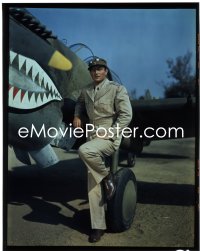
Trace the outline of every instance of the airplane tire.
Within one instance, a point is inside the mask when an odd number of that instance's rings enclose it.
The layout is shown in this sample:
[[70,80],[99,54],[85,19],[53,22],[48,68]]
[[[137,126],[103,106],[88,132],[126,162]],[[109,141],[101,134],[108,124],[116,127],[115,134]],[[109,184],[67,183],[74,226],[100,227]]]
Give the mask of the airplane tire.
[[130,228],[131,224],[132,224],[135,213],[136,208],[137,196],[137,190],[136,179],[134,174],[131,169],[121,168],[116,174],[116,182],[117,186],[116,191],[114,196],[107,204],[107,221],[108,227],[111,231],[116,232],[121,232]]

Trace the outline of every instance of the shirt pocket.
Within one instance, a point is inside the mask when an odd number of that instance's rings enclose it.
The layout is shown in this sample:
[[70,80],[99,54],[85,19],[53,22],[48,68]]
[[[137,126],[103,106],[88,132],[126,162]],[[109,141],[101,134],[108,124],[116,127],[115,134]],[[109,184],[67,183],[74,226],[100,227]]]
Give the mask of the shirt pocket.
[[103,100],[99,100],[97,106],[98,111],[106,115],[113,115],[114,113],[114,104],[113,100],[107,99],[108,100],[104,99]]

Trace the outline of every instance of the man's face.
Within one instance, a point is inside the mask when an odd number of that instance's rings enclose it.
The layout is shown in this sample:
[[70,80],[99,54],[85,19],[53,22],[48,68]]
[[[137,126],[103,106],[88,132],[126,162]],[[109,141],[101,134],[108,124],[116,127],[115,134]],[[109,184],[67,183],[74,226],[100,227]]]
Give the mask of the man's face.
[[104,80],[106,78],[108,71],[104,66],[93,66],[90,71],[91,76],[95,83],[98,84]]

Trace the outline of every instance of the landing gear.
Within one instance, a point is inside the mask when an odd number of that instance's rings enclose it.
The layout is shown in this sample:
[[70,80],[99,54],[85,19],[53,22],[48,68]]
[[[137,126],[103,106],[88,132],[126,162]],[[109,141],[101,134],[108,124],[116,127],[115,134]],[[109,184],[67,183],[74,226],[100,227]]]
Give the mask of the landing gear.
[[127,166],[130,167],[134,167],[135,165],[135,161],[136,159],[135,154],[131,153],[133,152],[128,152],[127,162]]
[[107,202],[107,221],[109,229],[110,229],[114,232],[121,232],[130,228],[131,224],[132,224],[135,213],[137,200],[137,187],[135,175],[131,169],[123,168],[117,170],[118,168],[118,163],[117,161],[118,157],[118,153],[116,152],[117,153],[112,156],[112,163],[111,170],[114,174],[117,188],[116,186],[116,191],[114,196],[111,200]]

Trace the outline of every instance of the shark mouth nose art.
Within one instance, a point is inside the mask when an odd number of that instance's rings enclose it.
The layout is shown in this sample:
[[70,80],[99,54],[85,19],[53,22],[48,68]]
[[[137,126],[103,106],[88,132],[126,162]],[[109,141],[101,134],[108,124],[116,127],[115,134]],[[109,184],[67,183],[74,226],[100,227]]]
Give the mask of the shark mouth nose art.
[[53,82],[47,74],[35,60],[29,58],[11,51],[10,52],[9,75],[9,107],[20,109],[31,109],[36,108],[54,100],[60,101],[62,98],[56,87]]

